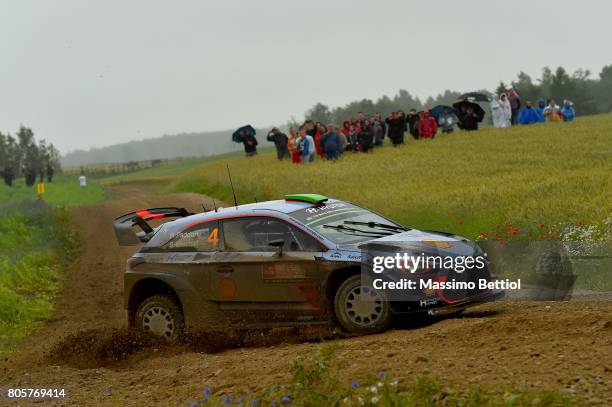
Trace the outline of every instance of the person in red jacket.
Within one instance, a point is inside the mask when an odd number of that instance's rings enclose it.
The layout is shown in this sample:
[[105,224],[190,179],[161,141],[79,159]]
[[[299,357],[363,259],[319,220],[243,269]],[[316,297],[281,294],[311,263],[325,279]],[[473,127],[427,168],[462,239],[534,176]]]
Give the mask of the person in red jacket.
[[438,128],[436,120],[433,116],[431,116],[428,109],[426,109],[423,114],[423,116],[420,120],[418,125],[419,127],[419,134],[421,138],[434,138],[437,132]]
[[321,144],[321,139],[323,135],[327,133],[327,129],[326,126],[319,122],[317,122],[316,125],[315,130],[316,128],[315,134],[313,138],[315,143],[315,148],[316,152],[321,158],[325,158],[325,153],[322,145]]

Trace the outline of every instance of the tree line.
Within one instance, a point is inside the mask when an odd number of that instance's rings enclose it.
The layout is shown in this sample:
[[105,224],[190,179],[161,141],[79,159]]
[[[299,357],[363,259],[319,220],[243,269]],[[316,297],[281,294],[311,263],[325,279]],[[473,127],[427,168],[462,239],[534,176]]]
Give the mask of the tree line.
[[[510,88],[514,88],[523,102],[530,100],[535,102],[539,99],[553,99],[560,101],[567,99],[573,101],[578,115],[585,115],[612,112],[612,64],[603,67],[598,77],[594,78],[589,70],[578,69],[571,74],[562,66],[553,71],[548,67],[543,68],[541,77],[534,80],[526,73],[520,72],[515,80],[508,83],[501,82],[495,90],[497,94],[504,93]],[[344,120],[354,116],[360,112],[369,113],[380,113],[384,116],[393,111],[406,111],[411,108],[422,110],[425,106],[432,107],[440,104],[449,105],[456,101],[463,92],[448,90],[434,97],[429,97],[424,101],[410,94],[407,90],[401,89],[397,94],[391,97],[385,95],[376,100],[366,99],[351,102],[345,105],[332,108],[322,103],[318,103],[306,112],[305,117],[316,122],[342,124]],[[493,92],[483,89],[477,90],[469,89],[485,93],[493,97]],[[296,120],[291,120],[288,125],[294,127]]]
[[62,163],[65,167],[103,163],[124,163],[132,161],[140,162],[155,159],[170,159],[184,157],[199,157],[216,155],[240,150],[241,146],[231,141],[231,130],[217,131],[194,133],[185,133],[174,135],[165,135],[161,137],[151,138],[85,150],[77,150],[66,153],[62,158]]
[[51,143],[47,143],[43,140],[36,142],[33,131],[29,128],[21,126],[15,137],[9,134],[4,134],[0,132],[0,173],[6,185],[13,186],[15,179],[22,176],[25,178],[25,182],[27,186],[33,186],[37,179],[42,183],[45,179],[49,182],[52,182],[54,174],[61,169],[60,164],[60,153]]

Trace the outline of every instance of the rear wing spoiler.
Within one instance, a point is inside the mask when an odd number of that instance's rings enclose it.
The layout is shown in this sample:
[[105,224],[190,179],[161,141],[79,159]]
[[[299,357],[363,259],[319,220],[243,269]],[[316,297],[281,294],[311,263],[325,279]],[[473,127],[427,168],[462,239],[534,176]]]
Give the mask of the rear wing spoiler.
[[[137,245],[147,241],[154,229],[146,221],[167,218],[175,218],[193,215],[184,208],[172,207],[166,207],[164,208],[157,208],[143,209],[128,213],[116,218],[113,222],[114,229],[119,245],[124,246]],[[133,226],[139,226],[142,232],[135,232]]]

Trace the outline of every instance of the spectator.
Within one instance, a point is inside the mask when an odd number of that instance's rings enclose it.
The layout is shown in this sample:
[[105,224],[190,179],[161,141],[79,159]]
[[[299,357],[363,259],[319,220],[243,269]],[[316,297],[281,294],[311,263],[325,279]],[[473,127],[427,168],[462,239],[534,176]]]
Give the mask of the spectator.
[[379,123],[382,128],[383,138],[386,136],[387,128],[385,121],[383,120],[381,115],[380,113],[376,113],[375,116],[375,118]]
[[563,117],[563,121],[566,122],[570,122],[574,121],[575,117],[575,109],[573,108],[573,104],[572,102],[568,100],[564,100],[564,106],[562,110],[561,111]]
[[358,112],[356,120],[359,122],[360,126],[363,126],[366,119],[366,118],[363,112]]
[[256,139],[254,134],[250,131],[246,129],[243,129],[240,134],[244,145],[244,149],[246,157],[252,157],[257,155],[257,147],[258,143]]
[[506,119],[506,126],[504,127],[510,127],[511,125],[512,113],[512,108],[509,100],[508,99],[506,94],[502,93],[499,97],[499,102]]
[[550,122],[554,122],[563,120],[563,118],[560,107],[557,105],[554,99],[550,99],[548,106],[544,109],[544,113],[543,114],[547,121]]
[[343,149],[343,137],[337,130],[334,125],[329,125],[327,133],[323,135],[321,139],[321,143],[325,152],[325,157],[329,160],[335,160],[339,158]]
[[459,120],[457,125],[460,129],[464,129],[463,121],[467,113],[467,108],[465,104],[462,104],[457,112],[458,120]]
[[303,126],[304,126],[306,130],[306,134],[310,135],[310,136],[314,137],[316,132],[316,127],[312,120],[306,120]]
[[405,123],[400,117],[397,112],[392,112],[385,120],[388,126],[388,135],[394,147],[395,147],[404,143],[404,131]]
[[315,158],[315,145],[313,137],[307,133],[307,126],[303,126],[300,132],[300,141],[299,148],[301,160],[301,164],[307,164],[313,162]]
[[295,128],[291,127],[289,130],[290,134],[288,141],[288,149],[291,155],[292,163],[297,164],[301,163],[300,150],[299,152],[300,137]]
[[535,109],[535,110],[538,115],[539,122],[543,122],[546,120],[544,115],[544,111],[546,106],[546,103],[543,98],[542,100],[540,97],[537,102],[538,107],[536,108]]
[[315,126],[315,132],[313,137],[315,145],[316,153],[318,155],[323,158],[325,155],[321,142],[321,137],[328,132],[326,126],[319,122],[317,122]]
[[504,112],[499,99],[492,98],[490,102],[490,106],[492,117],[493,126],[496,128],[502,128],[506,127],[505,111]]
[[412,108],[409,112],[406,118],[407,124],[408,124],[408,128],[410,133],[415,140],[418,140],[419,137],[418,130],[419,115],[417,113],[416,109]]
[[462,125],[462,129],[466,130],[467,131],[474,131],[478,130],[478,124],[479,120],[477,115],[472,107],[467,107],[465,111],[465,114],[463,118]]
[[405,132],[406,132],[408,128],[406,119],[406,115],[403,111],[399,111],[398,113],[398,117],[399,117],[403,125],[402,134],[402,140],[403,142]]
[[276,148],[278,160],[282,160],[289,157],[288,143],[288,139],[287,135],[281,132],[278,128],[274,127],[267,135],[267,140],[273,142]]
[[519,117],[519,123],[522,125],[527,125],[537,123],[540,121],[537,113],[535,109],[533,109],[531,101],[527,101],[526,104]]
[[352,124],[351,123],[349,130],[349,135],[347,139],[348,144],[347,146],[347,150],[349,151],[358,152],[359,150],[358,138],[357,137],[358,133],[356,130],[356,126]]
[[372,128],[368,120],[365,120],[360,132],[357,134],[357,138],[359,146],[359,151],[368,152],[374,145],[374,133]]
[[458,120],[455,114],[446,107],[444,107],[443,110],[438,119],[438,124],[441,129],[443,134],[448,134],[454,132],[454,127]]
[[436,121],[434,117],[430,115],[429,109],[426,108],[423,113],[423,117],[419,122],[419,134],[421,138],[434,138],[437,132],[438,128]]
[[347,139],[348,140],[350,133],[350,126],[351,126],[350,122],[345,120],[342,127],[341,132]]
[[507,97],[510,103],[511,109],[511,125],[518,125],[518,118],[521,106],[520,98],[518,94],[515,90],[511,88],[507,93]]
[[373,134],[374,146],[382,147],[384,143],[384,132],[383,127],[379,119],[374,119],[373,123],[371,126]]

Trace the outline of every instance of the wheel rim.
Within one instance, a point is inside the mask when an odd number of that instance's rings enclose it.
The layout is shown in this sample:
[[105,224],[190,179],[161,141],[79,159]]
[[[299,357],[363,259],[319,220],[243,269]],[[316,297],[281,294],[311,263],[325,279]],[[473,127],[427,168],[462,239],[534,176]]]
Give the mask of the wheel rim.
[[152,306],[144,314],[142,325],[144,330],[156,335],[169,338],[173,336],[175,326],[173,317],[167,309],[160,306]]
[[365,327],[370,326],[380,320],[384,311],[383,299],[379,293],[372,288],[365,286],[358,286],[351,289],[345,297],[344,306],[346,315],[351,322],[356,325]]

